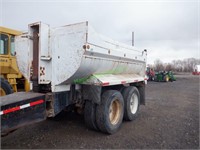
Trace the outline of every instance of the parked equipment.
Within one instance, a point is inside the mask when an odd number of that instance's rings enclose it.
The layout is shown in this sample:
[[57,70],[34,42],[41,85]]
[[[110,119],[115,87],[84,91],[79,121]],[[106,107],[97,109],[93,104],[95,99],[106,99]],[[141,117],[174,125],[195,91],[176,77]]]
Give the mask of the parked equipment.
[[155,73],[153,69],[154,68],[147,67],[146,74],[149,82],[150,81],[154,81],[155,79]]
[[170,82],[176,81],[176,79],[173,73],[171,72],[173,71],[167,71],[169,72],[163,71],[159,71],[161,72],[156,72],[155,75],[155,81],[160,82],[165,82],[172,81]]
[[1,109],[1,116],[2,132],[6,133],[23,125],[44,120],[48,117],[54,117],[67,107],[72,105],[83,110],[86,124],[89,128],[110,134],[114,133],[120,128],[123,119],[133,121],[137,116],[140,104],[145,104],[145,74],[147,51],[142,51],[134,50],[133,47],[122,44],[107,38],[96,33],[94,29],[86,22],[74,24],[56,28],[52,28],[48,25],[38,22],[29,25],[28,33],[17,37],[16,40],[16,52],[18,65],[20,70],[24,76],[32,81],[33,85],[33,92],[23,93],[17,93],[6,96],[2,98]]
[[13,92],[22,91],[28,91],[30,90],[30,86],[28,82],[20,72],[18,67],[17,64],[15,54],[15,36],[22,34],[21,32],[11,29],[3,27],[0,27],[0,96],[2,96],[13,93]]
[[172,81],[176,81],[176,77],[175,77],[173,72],[172,71],[168,71],[167,74],[169,77],[169,81],[174,82]]
[[194,70],[192,73],[194,75],[200,75],[200,65],[195,65]]

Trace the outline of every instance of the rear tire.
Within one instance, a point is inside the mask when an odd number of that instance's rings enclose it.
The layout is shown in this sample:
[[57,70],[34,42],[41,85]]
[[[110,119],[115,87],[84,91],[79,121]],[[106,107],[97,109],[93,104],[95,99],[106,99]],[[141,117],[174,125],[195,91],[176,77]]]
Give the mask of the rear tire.
[[120,92],[116,90],[108,90],[104,92],[102,96],[102,100],[100,105],[97,105],[96,118],[97,125],[100,130],[105,133],[112,134],[116,132],[120,127],[122,123],[124,111],[124,103],[123,98]]
[[90,101],[86,101],[84,111],[84,117],[85,123],[87,127],[94,130],[98,130],[96,122],[96,104],[95,104]]
[[133,87],[129,86],[131,87],[126,87],[122,92],[122,93],[124,100],[124,120],[131,121],[135,119],[137,117],[139,109],[140,103],[140,95],[138,89],[135,87]]
[[0,96],[4,96],[10,94],[14,92],[11,86],[8,81],[3,78],[0,78]]

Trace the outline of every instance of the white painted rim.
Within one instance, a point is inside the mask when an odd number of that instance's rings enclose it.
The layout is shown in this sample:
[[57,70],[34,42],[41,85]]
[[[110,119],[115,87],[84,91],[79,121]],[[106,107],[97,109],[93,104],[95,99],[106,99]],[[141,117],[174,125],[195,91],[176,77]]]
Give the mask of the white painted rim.
[[135,114],[137,112],[138,106],[138,98],[137,94],[133,93],[131,97],[130,104],[130,109],[132,114]]

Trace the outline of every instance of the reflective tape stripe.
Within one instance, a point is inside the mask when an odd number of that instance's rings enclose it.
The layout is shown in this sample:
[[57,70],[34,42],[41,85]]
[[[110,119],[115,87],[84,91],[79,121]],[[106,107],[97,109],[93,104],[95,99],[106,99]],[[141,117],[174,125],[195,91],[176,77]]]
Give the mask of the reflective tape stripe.
[[11,108],[1,111],[0,110],[0,115],[6,114],[16,111],[26,108],[37,105],[44,103],[44,100],[37,100],[37,101],[29,103],[19,106]]
[[104,82],[106,83],[102,83],[102,86],[106,86],[109,85],[109,82]]
[[5,114],[10,113],[21,109],[20,108],[18,105],[18,107],[14,107],[6,110],[3,110],[3,114]]
[[113,85],[122,84],[133,83],[147,80],[147,78],[140,78],[142,79],[137,79],[133,81],[132,79],[132,81],[128,80],[126,82],[126,80],[114,82],[106,82],[99,84],[102,86],[106,86]]
[[121,81],[121,84],[126,84],[126,81]]
[[40,104],[44,102],[44,100],[37,100],[39,101],[32,102],[31,101],[30,106],[32,106]]
[[30,103],[20,106],[20,109],[24,109],[25,108],[30,107]]

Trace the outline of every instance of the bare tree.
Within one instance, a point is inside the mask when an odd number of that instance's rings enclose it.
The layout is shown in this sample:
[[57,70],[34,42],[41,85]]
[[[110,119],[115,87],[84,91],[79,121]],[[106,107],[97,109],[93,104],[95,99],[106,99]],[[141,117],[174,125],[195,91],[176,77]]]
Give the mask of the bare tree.
[[159,59],[158,59],[154,61],[154,67],[155,71],[160,71],[164,70],[164,67],[163,62]]
[[154,68],[155,71],[161,71],[163,70],[168,71],[183,72],[192,72],[194,68],[195,65],[200,65],[200,59],[192,58],[186,58],[188,59],[180,60],[174,60],[170,63],[166,63],[164,64],[160,59],[156,59],[154,62],[154,65],[150,68]]
[[173,65],[171,63],[167,63],[166,65],[165,63],[165,70],[168,71],[172,71],[173,69]]
[[[188,59],[180,60],[173,60],[172,63],[170,63],[172,67],[172,69],[171,67],[172,71],[183,72],[192,72],[195,65],[199,65],[200,63],[200,59],[192,58],[186,58]],[[165,69],[167,69],[167,66],[169,70],[169,66],[167,65]]]

